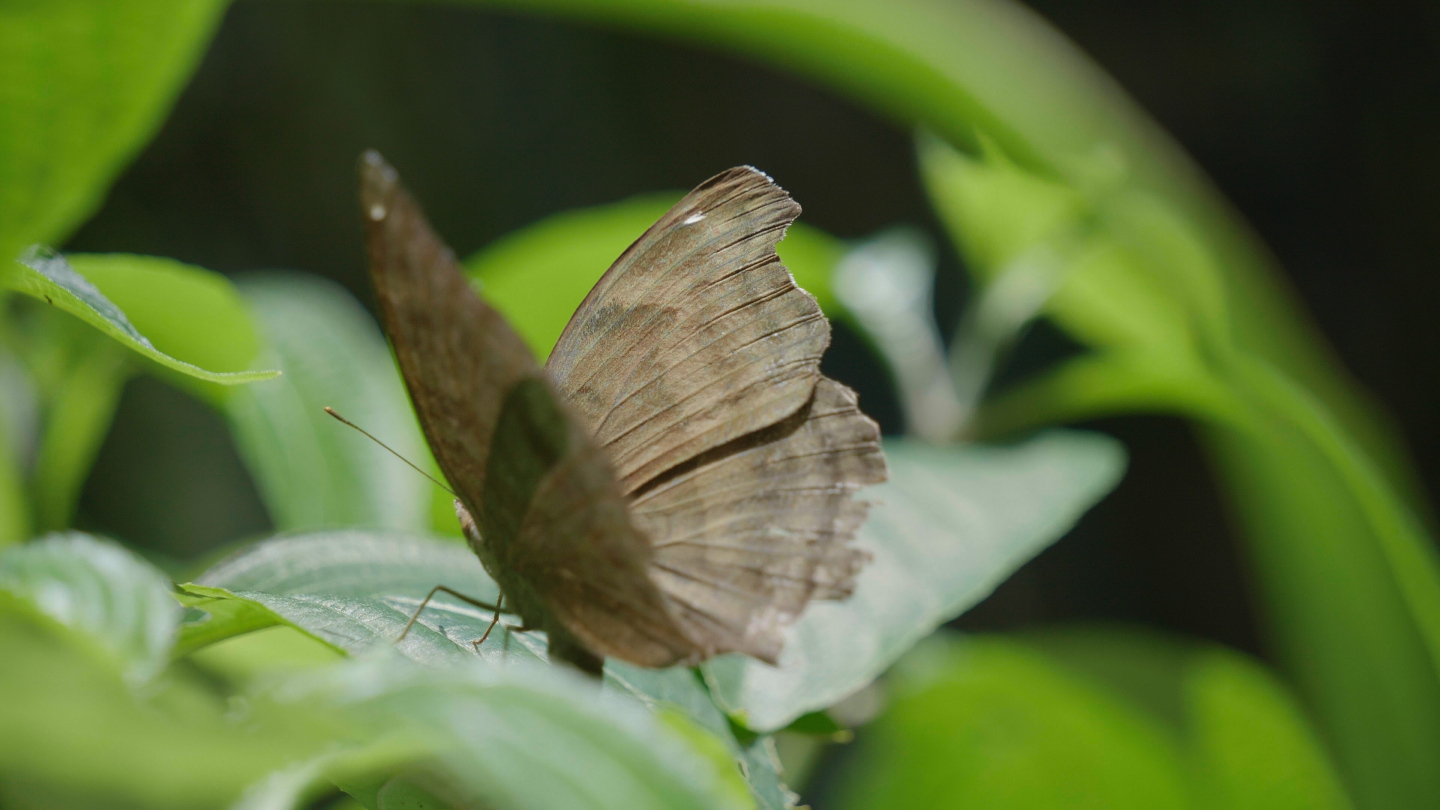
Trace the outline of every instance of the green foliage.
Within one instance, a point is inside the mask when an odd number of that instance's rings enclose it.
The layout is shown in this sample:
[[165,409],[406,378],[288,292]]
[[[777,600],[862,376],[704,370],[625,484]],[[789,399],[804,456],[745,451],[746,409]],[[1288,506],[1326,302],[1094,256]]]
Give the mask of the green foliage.
[[1293,697],[1258,665],[1234,653],[1110,630],[1080,630],[1031,643],[991,637],[927,641],[900,664],[891,680],[890,708],[861,742],[860,766],[845,775],[842,807],[1062,807],[1347,808],[1351,806]]
[[[264,335],[263,362],[285,371],[282,378],[237,390],[224,405],[242,457],[251,471],[277,529],[291,531],[350,526],[422,531],[430,525],[432,485],[376,444],[326,415],[327,405],[375,435],[407,459],[433,467],[385,341],[374,322],[350,295],[333,283],[295,274],[246,278],[240,288]],[[448,495],[442,499],[448,526],[456,526]]]
[[227,4],[224,0],[66,0],[62,2],[10,2],[0,7],[0,174],[0,259],[5,264],[29,243],[59,243],[92,212],[116,174],[154,132],[198,61]]
[[1382,804],[1402,807],[1440,791],[1440,778],[1425,763],[1440,755],[1440,633],[1440,563],[1416,516],[1379,467],[1383,444],[1364,448],[1315,393],[1258,353],[1267,347],[1241,342],[1247,333],[1233,324],[1244,312],[1232,302],[1209,252],[1188,225],[1151,194],[1123,188],[1088,194],[1044,181],[993,155],[971,159],[932,139],[922,144],[922,163],[938,208],[982,278],[995,278],[1036,250],[1052,250],[1056,290],[1046,310],[1064,329],[1096,349],[998,398],[982,417],[982,428],[993,434],[1063,419],[1136,411],[1177,410],[1201,420],[1241,516],[1251,528],[1253,554],[1282,654],[1308,698],[1326,721],[1335,744],[1363,794]]
[[[219,276],[157,257],[17,255],[28,243],[58,243],[82,221],[164,114],[225,9],[222,0],[12,2],[0,10],[0,287],[38,302],[8,309],[0,367],[0,546],[66,525],[128,375],[152,371],[223,410],[277,527],[321,531],[266,541],[219,565],[173,600],[167,578],[125,550],[79,534],[59,535],[0,553],[0,805],[60,807],[296,807],[339,784],[366,807],[465,806],[785,807],[790,801],[767,733],[867,685],[918,639],[969,606],[1067,527],[1119,477],[1120,452],[1100,437],[1053,433],[1005,450],[891,444],[894,474],[863,540],[877,555],[853,600],[807,612],[779,669],[727,658],[696,672],[607,666],[605,691],[539,665],[541,640],[502,629],[475,651],[490,615],[442,595],[393,654],[388,645],[430,586],[443,583],[488,600],[495,590],[468,550],[421,534],[455,529],[447,497],[319,410],[330,404],[433,472],[378,330],[340,290],[295,276],[254,279],[240,294]],[[763,58],[832,85],[929,134],[920,139],[921,168],[940,217],[986,291],[1022,274],[1052,290],[1043,312],[1092,350],[987,403],[973,429],[990,436],[1104,414],[1161,410],[1197,418],[1244,525],[1275,649],[1303,702],[1257,664],[1228,652],[1108,633],[935,642],[906,658],[889,683],[893,701],[857,754],[842,802],[854,806],[1349,807],[1430,807],[1440,790],[1440,566],[1403,453],[1288,300],[1264,251],[1176,148],[1090,63],[1024,9],[998,0],[891,5],[854,0],[784,0],[722,5],[670,0],[465,0],[677,36]],[[542,356],[596,277],[664,208],[671,194],[561,215],[495,243],[467,266]],[[847,246],[797,225],[779,252],[830,315],[848,318],[829,282]],[[287,373],[249,371],[258,354]],[[27,397],[44,418],[25,422]]]
[[140,306],[148,322],[159,328],[164,336],[162,344],[174,343],[185,351],[225,365],[245,366],[253,358],[255,343],[254,330],[224,279],[176,262],[150,257],[126,256],[86,256],[80,265],[95,273],[96,279],[77,271],[66,258],[47,249],[29,249],[21,259],[22,268],[14,277],[13,288],[76,316],[143,357],[180,374],[207,382],[232,385],[273,378],[277,372],[236,370],[212,371],[163,352],[133,324],[126,312],[97,285],[97,279],[107,282],[107,288]]
[[[227,279],[202,269],[161,258],[125,255],[83,255],[66,258],[42,248],[28,250],[10,281],[13,288],[47,305],[30,307],[6,337],[23,363],[46,413],[30,484],[32,506],[15,508],[10,525],[0,524],[0,545],[22,539],[31,532],[62,529],[68,525],[81,486],[110,425],[123,383],[136,371],[155,373],[212,402],[223,401],[229,386],[273,378],[277,371],[245,371],[256,357],[257,333],[241,300]],[[9,480],[17,487],[23,478],[17,469],[0,475],[0,492]]]

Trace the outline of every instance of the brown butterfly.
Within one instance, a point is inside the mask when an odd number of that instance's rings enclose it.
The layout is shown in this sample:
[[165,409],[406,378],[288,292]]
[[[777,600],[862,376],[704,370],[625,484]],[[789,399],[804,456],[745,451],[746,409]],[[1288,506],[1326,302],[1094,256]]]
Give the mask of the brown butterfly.
[[774,249],[801,208],[766,175],[748,166],[725,171],[690,192],[618,258],[577,309],[542,369],[508,322],[475,292],[391,167],[372,150],[361,159],[361,194],[371,271],[385,326],[430,447],[456,493],[456,511],[469,543],[527,628],[546,630],[552,657],[598,674],[606,655],[650,668],[693,663],[734,650],[775,664],[783,643],[782,628],[796,619],[810,599],[845,599],[869,554],[850,546],[868,505],[854,499],[855,489],[887,478],[877,425],[858,410],[854,392],[818,372],[830,328],[812,296],[796,286]]

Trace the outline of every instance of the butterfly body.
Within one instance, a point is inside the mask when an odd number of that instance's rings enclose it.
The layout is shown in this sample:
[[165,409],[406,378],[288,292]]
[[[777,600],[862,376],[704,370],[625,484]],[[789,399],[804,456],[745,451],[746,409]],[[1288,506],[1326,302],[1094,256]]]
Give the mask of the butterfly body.
[[811,296],[795,285],[773,248],[800,208],[766,176],[750,168],[732,169],[699,186],[623,253],[581,304],[542,369],[504,318],[471,289],[453,258],[380,156],[368,152],[362,163],[362,192],[373,277],[385,325],[430,447],[458,495],[459,518],[472,547],[526,625],[548,631],[553,656],[596,672],[603,655],[646,666],[692,664],[722,652],[741,651],[774,663],[784,642],[781,632],[812,598],[843,598],[868,556],[848,545],[865,514],[853,490],[886,477],[875,424],[858,411],[853,393],[818,373],[830,329]]

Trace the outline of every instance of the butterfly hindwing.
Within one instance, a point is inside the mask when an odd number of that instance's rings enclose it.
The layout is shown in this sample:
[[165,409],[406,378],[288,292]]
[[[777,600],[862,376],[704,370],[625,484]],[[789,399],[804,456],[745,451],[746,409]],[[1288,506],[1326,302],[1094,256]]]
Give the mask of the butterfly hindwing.
[[639,494],[630,505],[636,524],[656,545],[651,574],[672,601],[682,625],[692,637],[708,640],[719,651],[739,651],[774,663],[784,642],[779,630],[794,621],[810,599],[847,598],[868,555],[848,544],[864,519],[868,505],[853,498],[856,488],[885,480],[886,469],[876,424],[859,412],[853,391],[823,377],[812,400],[801,411],[730,453],[702,460]]

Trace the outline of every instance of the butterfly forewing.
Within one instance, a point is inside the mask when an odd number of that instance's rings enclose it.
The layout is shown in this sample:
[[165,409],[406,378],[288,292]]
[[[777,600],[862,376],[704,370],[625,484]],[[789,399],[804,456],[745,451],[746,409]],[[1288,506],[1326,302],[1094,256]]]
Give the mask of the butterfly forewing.
[[431,230],[418,206],[398,182],[395,172],[372,151],[361,162],[362,199],[372,275],[384,323],[431,450],[469,515],[461,515],[473,547],[528,625],[546,629],[554,640],[573,629],[589,651],[655,666],[694,656],[694,648],[675,622],[647,571],[653,550],[629,519],[626,502],[605,456],[559,398],[518,334],[470,288],[452,253]]

